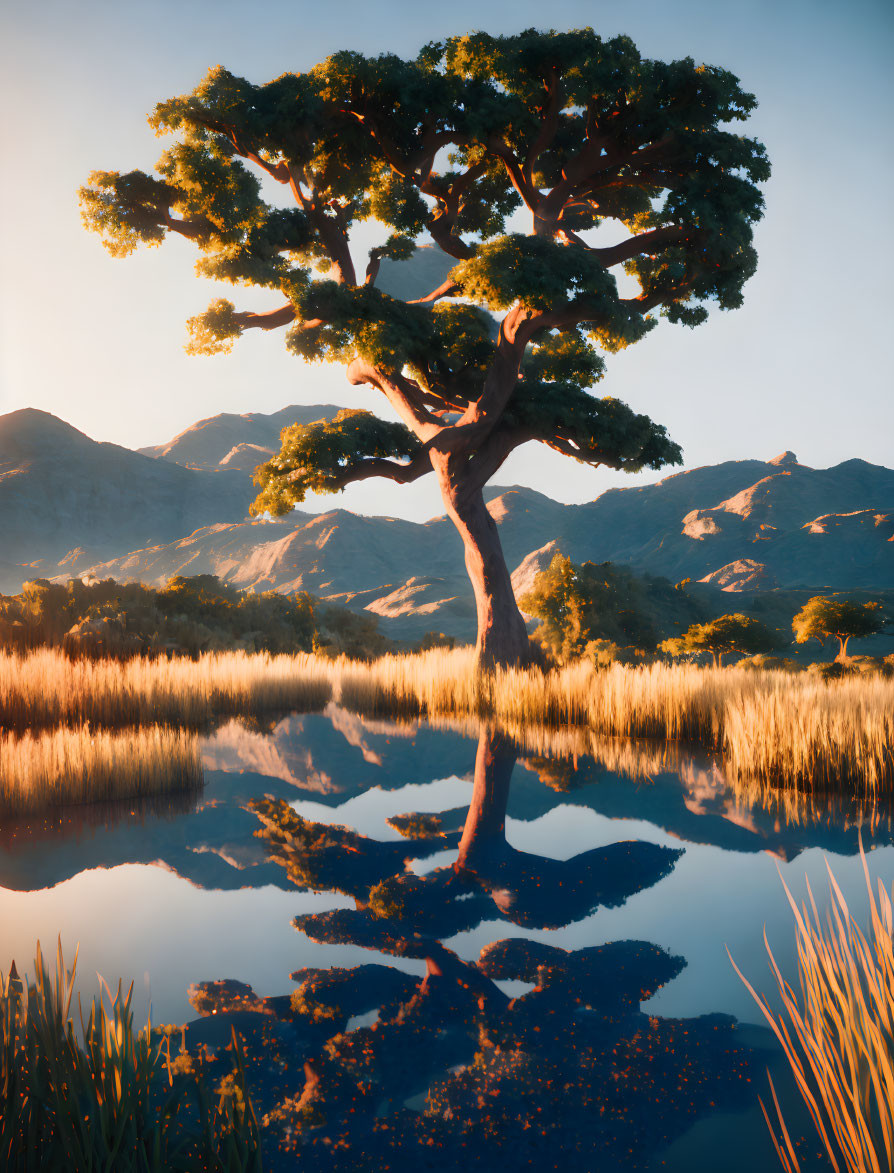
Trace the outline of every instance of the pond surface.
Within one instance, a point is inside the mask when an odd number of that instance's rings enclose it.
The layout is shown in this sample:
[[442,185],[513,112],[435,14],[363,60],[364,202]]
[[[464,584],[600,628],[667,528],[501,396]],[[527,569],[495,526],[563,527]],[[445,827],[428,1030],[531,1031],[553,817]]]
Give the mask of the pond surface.
[[[841,804],[765,806],[726,784],[721,764],[664,746],[613,743],[580,747],[571,736],[535,732],[511,741],[486,730],[371,721],[331,706],[324,714],[286,716],[262,730],[233,722],[203,740],[206,787],[199,798],[91,809],[0,826],[0,966],[28,967],[37,937],[48,951],[60,933],[67,959],[78,945],[82,991],[93,994],[96,974],[135,983],[136,1020],[181,1023],[196,1019],[188,988],[225,978],[248,984],[260,999],[303,991],[301,1014],[278,1002],[254,1005],[223,987],[205,987],[205,1011],[217,996],[221,1019],[274,1032],[254,1041],[256,1055],[286,1054],[277,1078],[258,1074],[260,1108],[291,1104],[276,1120],[283,1148],[268,1155],[271,1168],[292,1168],[295,1136],[312,1136],[300,1158],[302,1169],[599,1168],[752,1169],[778,1166],[757,1104],[770,1062],[783,1089],[790,1083],[757,1008],[732,968],[726,949],[762,993],[772,993],[763,933],[788,979],[796,975],[792,917],[781,881],[801,900],[808,881],[821,903],[828,898],[828,861],[858,921],[868,905],[857,836],[860,821],[871,872],[891,887],[894,865],[890,816]],[[304,850],[274,862],[247,802],[264,795],[284,801],[306,821],[350,829],[304,832]],[[437,838],[403,837],[386,820],[413,812],[438,814]],[[794,1096],[782,1091],[789,1125],[808,1131]]]

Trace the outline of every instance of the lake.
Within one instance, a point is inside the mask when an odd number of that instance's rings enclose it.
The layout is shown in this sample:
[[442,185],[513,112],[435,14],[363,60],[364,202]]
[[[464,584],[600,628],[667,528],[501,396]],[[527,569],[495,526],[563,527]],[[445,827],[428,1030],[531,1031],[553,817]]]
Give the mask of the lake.
[[[95,992],[95,973],[134,982],[136,1021],[185,1023],[197,1017],[187,997],[190,986],[223,978],[245,983],[263,1000],[306,988],[310,1006],[299,1019],[237,1012],[235,1022],[271,1025],[285,1060],[274,1087],[268,1078],[258,1097],[266,1111],[285,1090],[297,1101],[308,1080],[320,1083],[311,1115],[306,1100],[284,1132],[308,1126],[316,1139],[302,1155],[301,1169],[493,1167],[751,1169],[777,1165],[757,1103],[769,1061],[779,1087],[791,1081],[754,1002],[733,969],[726,950],[762,993],[773,992],[763,933],[787,979],[796,979],[793,921],[783,888],[828,901],[828,860],[856,918],[863,923],[868,900],[857,842],[861,829],[871,871],[890,887],[894,871],[890,811],[859,811],[845,801],[817,810],[808,803],[762,804],[727,784],[720,761],[675,747],[641,743],[578,746],[568,731],[536,732],[514,740],[468,724],[385,723],[330,706],[325,712],[222,726],[203,740],[204,791],[170,801],[81,808],[0,826],[0,965],[29,969],[37,937],[48,951],[59,933],[69,961],[79,945],[80,990]],[[264,795],[283,801],[306,821],[350,829],[317,835],[312,852],[289,870],[271,859],[248,801]],[[385,820],[412,813],[438,814],[437,837],[403,836]],[[807,1129],[797,1102],[783,1091],[787,1119]],[[289,1155],[273,1158],[273,1167],[291,1168]]]

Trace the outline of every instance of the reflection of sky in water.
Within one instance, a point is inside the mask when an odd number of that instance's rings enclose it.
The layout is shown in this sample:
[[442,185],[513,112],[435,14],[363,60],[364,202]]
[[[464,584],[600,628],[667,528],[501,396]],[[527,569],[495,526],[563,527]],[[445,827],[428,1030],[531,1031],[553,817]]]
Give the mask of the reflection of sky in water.
[[[38,936],[48,951],[60,930],[68,958],[79,941],[82,991],[94,990],[94,972],[135,981],[136,1021],[143,1022],[151,993],[153,1019],[181,1021],[193,1016],[185,998],[188,985],[197,981],[230,976],[251,984],[261,996],[290,990],[289,973],[303,966],[349,966],[376,959],[419,973],[423,963],[380,957],[355,947],[313,944],[290,926],[294,915],[352,905],[345,897],[281,889],[266,871],[263,884],[250,865],[234,870],[228,862],[244,850],[257,852],[253,818],[240,809],[245,798],[272,788],[271,778],[256,772],[264,744],[257,733],[250,734],[251,762],[240,761],[237,736],[228,732],[226,761],[219,753],[204,796],[206,811],[163,820],[151,815],[112,826],[82,829],[74,836],[0,849],[3,883],[25,887],[17,875],[40,876],[44,856],[72,857],[68,876],[52,874],[40,891],[0,890],[0,965],[29,960]],[[785,973],[795,972],[792,920],[776,867],[797,897],[805,895],[805,873],[821,903],[827,897],[826,852],[809,846],[810,835],[801,830],[795,857],[787,863],[761,849],[762,840],[741,851],[688,840],[666,812],[672,802],[710,841],[712,824],[666,775],[661,792],[627,782],[625,792],[610,774],[568,794],[551,791],[520,763],[515,769],[506,837],[515,849],[560,859],[626,838],[686,848],[671,874],[617,908],[601,909],[584,920],[555,931],[525,930],[499,917],[445,942],[464,958],[475,959],[482,946],[502,937],[523,935],[569,949],[626,938],[648,940],[686,958],[688,967],[646,1006],[655,1013],[685,1016],[723,1010],[747,1021],[760,1021],[755,1007],[730,966],[725,946],[761,990],[772,988],[762,938],[764,928]],[[287,782],[280,773],[276,792],[290,798],[306,819],[350,825],[364,834],[393,841],[400,837],[384,823],[389,815],[411,811],[455,812],[444,821],[457,828],[471,796],[471,781],[457,776],[474,764],[475,742],[452,734],[401,735],[320,717],[295,720],[283,745],[271,739],[267,763],[291,755]],[[828,855],[851,909],[861,917],[867,899],[858,855]],[[894,872],[894,847],[881,845],[870,856],[871,871],[890,885]],[[453,861],[455,854],[445,852],[412,864],[420,874]],[[652,818],[617,817],[619,793],[632,813],[641,799]],[[770,819],[768,844],[777,852],[786,835]],[[326,789],[310,795],[306,786],[322,778]],[[617,816],[599,813],[601,801]],[[439,770],[456,772],[433,781]]]

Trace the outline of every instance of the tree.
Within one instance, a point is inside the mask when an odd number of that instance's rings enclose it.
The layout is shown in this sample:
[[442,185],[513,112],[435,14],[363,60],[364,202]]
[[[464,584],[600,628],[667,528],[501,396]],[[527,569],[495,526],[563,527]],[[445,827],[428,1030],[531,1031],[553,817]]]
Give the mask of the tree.
[[518,601],[523,610],[542,621],[534,634],[559,660],[565,662],[582,657],[595,641],[608,641],[621,647],[654,648],[659,638],[645,595],[644,584],[629,571],[608,563],[575,565],[569,557],[557,553],[548,568],[537,575],[531,590]]
[[707,623],[693,625],[680,636],[669,639],[659,645],[659,649],[675,657],[710,652],[715,666],[721,666],[723,656],[727,654],[756,655],[779,651],[785,646],[785,642],[778,633],[752,617],[739,613],[721,616]]
[[[613,398],[588,394],[604,373],[604,356],[643,338],[656,324],[655,313],[689,327],[705,321],[710,301],[727,310],[741,305],[743,285],[756,266],[751,230],[764,205],[756,184],[770,174],[763,145],[720,127],[746,118],[756,103],[731,73],[686,59],[669,63],[644,59],[627,37],[604,40],[588,29],[498,37],[475,33],[426,46],[414,60],[341,52],[304,74],[287,74],[260,86],[215,67],[193,92],[159,104],[149,119],[156,131],[179,136],[151,173],[94,172],[81,194],[85,222],[117,257],[175,233],[199,247],[199,275],[278,292],[285,301],[266,312],[239,311],[223,298],[190,322],[192,353],[226,352],[246,329],[286,329],[286,347],[306,359],[345,362],[349,382],[381,392],[400,422],[383,421],[366,411],[343,411],[333,421],[285,430],[281,452],[258,470],[257,512],[286,513],[310,491],[333,492],[374,475],[407,484],[432,471],[461,536],[477,603],[479,658],[483,665],[524,661],[531,653],[494,523],[484,504],[482,488],[516,447],[535,440],[583,463],[630,471],[680,462],[680,450],[663,428]],[[415,302],[388,296],[375,285],[382,261],[407,259],[425,234],[454,264],[443,284]],[[350,245],[351,229],[370,218],[393,231],[358,271]],[[294,203],[285,209],[263,199],[259,178],[281,184]],[[620,239],[593,233],[614,220],[625,230]],[[614,273],[625,270],[633,293],[622,296]]]
[[838,640],[839,650],[835,660],[843,662],[847,659],[847,645],[850,638],[867,638],[880,632],[885,625],[885,618],[880,614],[881,606],[878,602],[858,603],[826,596],[813,596],[793,618],[792,627],[796,642],[805,643],[811,638],[816,638],[821,644],[831,637]]

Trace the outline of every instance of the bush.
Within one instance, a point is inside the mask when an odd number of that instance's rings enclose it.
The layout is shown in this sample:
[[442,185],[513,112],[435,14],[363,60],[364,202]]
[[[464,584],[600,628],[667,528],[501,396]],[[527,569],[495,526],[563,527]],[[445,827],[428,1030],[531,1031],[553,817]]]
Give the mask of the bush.
[[391,643],[379,632],[376,618],[370,615],[359,616],[340,607],[322,606],[307,592],[287,596],[274,591],[256,593],[239,590],[209,574],[190,577],[172,576],[161,590],[138,583],[119,583],[112,579],[92,582],[73,580],[64,585],[38,580],[25,584],[19,596],[0,596],[0,647],[22,650],[43,646],[62,647],[69,655],[124,658],[137,655],[184,654],[195,657],[208,652],[236,650],[277,653],[307,652],[317,647],[326,654],[346,654],[367,658],[387,651]]

